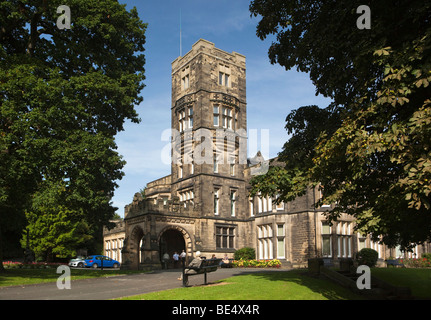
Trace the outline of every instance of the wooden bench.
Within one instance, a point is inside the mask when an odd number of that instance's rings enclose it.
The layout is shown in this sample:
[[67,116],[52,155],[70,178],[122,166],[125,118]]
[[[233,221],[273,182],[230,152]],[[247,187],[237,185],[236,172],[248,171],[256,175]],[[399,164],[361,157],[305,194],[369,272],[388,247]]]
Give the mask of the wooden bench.
[[190,266],[183,267],[183,276],[182,278],[183,282],[183,286],[186,287],[188,286],[188,277],[200,274],[204,274],[204,283],[207,284],[207,273],[214,272],[216,271],[219,266],[222,259],[202,259],[199,267],[188,267]]
[[233,266],[234,259],[232,259],[230,258],[228,263],[224,263],[222,262],[220,266],[222,268],[232,268]]
[[400,266],[400,267],[404,267],[404,264],[401,263],[399,259],[396,259],[392,260],[386,260],[387,267],[389,267],[391,265],[395,267]]

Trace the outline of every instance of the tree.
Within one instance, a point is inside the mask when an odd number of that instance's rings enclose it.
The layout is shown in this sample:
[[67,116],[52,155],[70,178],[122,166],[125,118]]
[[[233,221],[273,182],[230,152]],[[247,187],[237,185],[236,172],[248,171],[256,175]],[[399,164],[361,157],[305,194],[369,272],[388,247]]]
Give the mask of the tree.
[[142,23],[135,8],[129,11],[115,0],[72,0],[67,2],[71,12],[71,29],[59,29],[56,22],[60,15],[56,9],[63,4],[60,0],[29,0],[25,1],[3,0],[0,4],[0,229],[0,261],[3,253],[4,235],[11,232],[20,234],[25,224],[24,211],[34,207],[32,196],[37,190],[46,190],[50,186],[54,186],[62,192],[60,198],[66,201],[66,207],[58,207],[65,215],[80,212],[90,227],[106,224],[115,211],[110,202],[116,185],[114,180],[121,179],[124,162],[116,151],[115,135],[123,129],[124,121],[140,122],[134,106],[143,100],[139,93],[143,88],[145,58],[143,54],[144,49],[146,24]]
[[313,105],[311,106],[301,107],[289,113],[286,119],[286,124],[285,128],[290,136],[289,140],[285,143],[277,158],[273,159],[267,174],[253,177],[251,181],[252,188],[251,193],[253,196],[260,192],[266,195],[271,195],[277,202],[294,200],[298,196],[305,194],[308,188],[312,187],[316,184],[312,179],[310,170],[314,167],[313,160],[316,154],[314,148],[321,134],[325,132],[330,135],[340,126],[340,115],[329,107],[325,109],[321,109],[317,106]]
[[[272,63],[277,63],[289,69],[295,66],[301,71],[310,73],[310,77],[316,87],[316,92],[333,99],[332,110],[340,115],[340,126],[332,132],[322,131],[316,142],[306,147],[307,152],[314,154],[307,178],[324,186],[323,201],[337,203],[336,208],[327,215],[329,220],[336,220],[341,212],[346,212],[356,217],[359,230],[391,246],[399,244],[405,248],[431,239],[431,157],[430,148],[431,112],[430,108],[431,54],[430,3],[421,1],[383,1],[368,3],[371,10],[371,30],[357,29],[356,22],[359,16],[355,11],[362,3],[353,0],[348,4],[335,1],[302,1],[254,0],[250,6],[251,14],[262,17],[257,28],[257,35],[262,39],[272,33],[277,34],[277,41],[270,46],[269,55]],[[299,146],[285,145],[284,154],[292,154]]]
[[27,235],[29,238],[28,243],[30,248],[34,251],[37,260],[41,260],[51,262],[56,258],[68,258],[76,256],[77,248],[88,247],[88,243],[92,238],[92,231],[85,220],[77,220],[78,213],[64,206],[55,207],[37,208],[37,211],[28,212],[26,216],[28,223],[27,229],[28,233],[22,240],[23,246],[27,245]]

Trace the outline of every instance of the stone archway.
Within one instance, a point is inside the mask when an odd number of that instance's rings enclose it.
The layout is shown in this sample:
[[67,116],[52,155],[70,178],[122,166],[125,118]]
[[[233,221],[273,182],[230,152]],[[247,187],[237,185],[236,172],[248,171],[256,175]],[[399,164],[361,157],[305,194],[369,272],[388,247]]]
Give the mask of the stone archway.
[[127,250],[128,254],[128,262],[132,270],[138,270],[141,258],[141,241],[143,240],[144,236],[144,232],[141,226],[135,226],[130,234],[128,246]]
[[191,238],[189,234],[186,230],[181,227],[172,225],[174,226],[166,226],[159,234],[158,239],[159,248],[160,260],[165,252],[169,254],[171,259],[175,251],[180,254],[184,249],[188,257],[193,256],[193,243]]

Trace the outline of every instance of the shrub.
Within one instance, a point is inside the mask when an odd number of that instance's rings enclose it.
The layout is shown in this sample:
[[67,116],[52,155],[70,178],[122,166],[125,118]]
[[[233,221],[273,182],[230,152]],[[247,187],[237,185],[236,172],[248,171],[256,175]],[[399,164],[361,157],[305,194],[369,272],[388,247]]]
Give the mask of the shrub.
[[422,256],[422,258],[425,258],[429,261],[431,261],[431,253],[423,253]]
[[237,260],[251,260],[255,259],[256,255],[255,250],[254,248],[246,247],[236,251],[234,254],[234,259]]
[[362,248],[357,254],[357,258],[359,265],[366,265],[370,267],[374,267],[376,265],[378,258],[378,252],[375,250],[368,248]]

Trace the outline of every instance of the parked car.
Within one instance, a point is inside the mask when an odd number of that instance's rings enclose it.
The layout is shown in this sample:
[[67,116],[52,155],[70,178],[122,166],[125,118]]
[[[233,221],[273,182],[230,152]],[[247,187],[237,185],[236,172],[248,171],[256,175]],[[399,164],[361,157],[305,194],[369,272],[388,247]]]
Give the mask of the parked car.
[[120,262],[117,261],[110,258],[106,256],[100,255],[93,255],[86,258],[84,263],[85,267],[99,268],[102,267],[102,263],[103,263],[103,267],[111,267],[116,268],[120,267]]
[[80,267],[80,268],[84,267],[85,263],[85,257],[77,256],[79,257],[70,260],[68,265],[71,267]]

